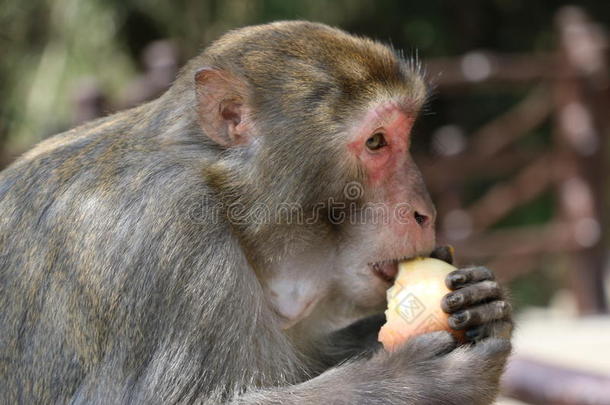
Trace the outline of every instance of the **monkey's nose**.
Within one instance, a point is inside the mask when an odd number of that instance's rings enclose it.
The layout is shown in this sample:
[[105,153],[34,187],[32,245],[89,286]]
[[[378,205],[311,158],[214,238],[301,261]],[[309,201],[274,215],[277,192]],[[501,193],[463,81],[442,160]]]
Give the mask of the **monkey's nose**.
[[415,221],[423,228],[428,227],[431,221],[430,222],[430,217],[421,213],[415,210],[414,215]]

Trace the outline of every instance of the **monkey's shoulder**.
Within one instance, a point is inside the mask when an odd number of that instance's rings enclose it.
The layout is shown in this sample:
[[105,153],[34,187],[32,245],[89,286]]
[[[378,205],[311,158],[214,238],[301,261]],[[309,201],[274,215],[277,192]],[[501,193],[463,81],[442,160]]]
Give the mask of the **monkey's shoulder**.
[[[178,147],[163,137],[162,127],[158,133],[149,133],[135,109],[123,112],[95,121],[45,140],[24,155],[0,174],[0,210],[6,214],[6,230],[16,225],[34,222],[40,225],[51,225],[62,222],[69,228],[71,223],[78,223],[80,228],[85,229],[87,225],[110,229],[120,223],[144,221],[148,215],[158,217],[148,225],[164,222],[164,218],[173,218],[172,212],[185,211],[184,217],[197,214],[187,212],[202,204],[208,204],[209,189],[204,182],[198,162],[191,157],[197,154],[192,150],[186,159]],[[124,217],[135,210],[140,213],[127,221]],[[71,233],[77,230],[72,226]]]
[[163,128],[152,128],[146,125],[144,116],[150,109],[142,107],[120,112],[113,115],[95,120],[44,140],[24,154],[0,174],[0,201],[2,197],[2,189],[6,190],[9,184],[21,186],[21,189],[47,188],[54,184],[65,187],[72,187],[78,183],[90,188],[101,187],[120,187],[128,175],[134,184],[151,173],[166,170],[168,166],[180,165],[179,154],[169,152],[162,139]]

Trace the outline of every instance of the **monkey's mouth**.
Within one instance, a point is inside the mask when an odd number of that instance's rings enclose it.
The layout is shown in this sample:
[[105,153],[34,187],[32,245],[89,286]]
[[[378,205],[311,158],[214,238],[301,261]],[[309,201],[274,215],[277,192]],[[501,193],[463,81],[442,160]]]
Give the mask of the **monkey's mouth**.
[[372,271],[376,276],[385,282],[390,284],[394,282],[396,278],[398,271],[398,263],[402,261],[412,258],[409,256],[399,258],[395,259],[390,259],[368,264]]
[[372,271],[375,275],[384,281],[388,283],[393,283],[395,279],[398,272],[398,261],[385,261],[383,262],[375,263],[371,265]]
[[382,280],[389,284],[393,284],[398,274],[398,263],[408,260],[412,259],[416,256],[404,256],[396,259],[389,259],[383,260],[373,263],[369,263],[369,266],[374,274]]

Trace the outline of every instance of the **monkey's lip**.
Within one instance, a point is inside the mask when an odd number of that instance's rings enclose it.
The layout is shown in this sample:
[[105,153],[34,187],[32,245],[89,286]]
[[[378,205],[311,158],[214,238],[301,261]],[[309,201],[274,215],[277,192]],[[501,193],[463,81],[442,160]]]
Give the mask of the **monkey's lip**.
[[377,262],[373,263],[369,263],[370,268],[375,275],[385,282],[391,284],[395,281],[398,271],[399,263],[403,261],[410,260],[416,256],[402,256],[404,257],[393,259],[384,260]]
[[398,261],[386,261],[379,263],[375,263],[371,265],[372,270],[375,275],[380,278],[384,281],[388,283],[393,283],[395,279],[398,272]]

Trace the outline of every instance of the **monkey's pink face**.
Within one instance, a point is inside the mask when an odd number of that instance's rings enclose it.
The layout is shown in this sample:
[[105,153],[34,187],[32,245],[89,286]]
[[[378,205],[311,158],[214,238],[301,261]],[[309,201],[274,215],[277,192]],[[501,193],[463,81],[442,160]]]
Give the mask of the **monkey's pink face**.
[[362,197],[363,205],[359,210],[357,221],[353,221],[355,229],[347,234],[359,235],[357,240],[351,238],[340,260],[347,274],[343,274],[343,291],[353,296],[356,302],[364,304],[377,302],[379,296],[384,297],[384,293],[396,277],[398,260],[428,254],[435,246],[434,222],[436,214],[420,174],[409,153],[411,131],[415,118],[415,113],[407,111],[394,102],[386,102],[371,108],[352,131],[347,147],[349,152],[365,174]]
[[364,168],[367,176],[368,186],[379,187],[389,180],[405,165],[410,144],[410,134],[415,118],[402,110],[393,103],[383,103],[368,112],[354,130],[353,139],[348,145],[349,150]]

